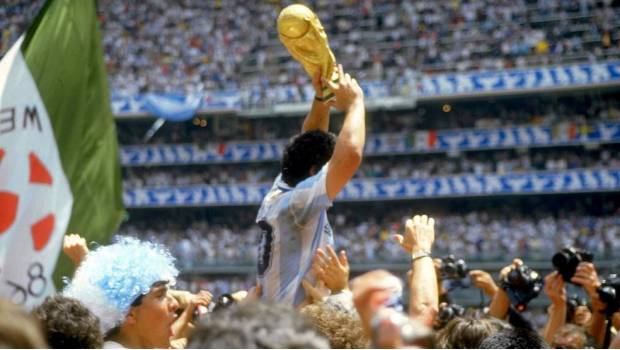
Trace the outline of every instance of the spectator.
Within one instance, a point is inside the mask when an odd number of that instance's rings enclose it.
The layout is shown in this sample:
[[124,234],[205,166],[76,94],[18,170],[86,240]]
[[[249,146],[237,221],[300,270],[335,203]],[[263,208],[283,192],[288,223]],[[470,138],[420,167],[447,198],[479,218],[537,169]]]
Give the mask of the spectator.
[[497,349],[501,348],[506,349],[544,349],[549,347],[542,337],[537,334],[537,333],[530,330],[518,328],[508,329],[497,332],[483,340],[480,344],[480,349]]
[[41,329],[41,326],[36,318],[29,314],[20,307],[6,300],[0,299],[0,347],[5,348],[38,348],[43,349],[48,347]]
[[44,302],[32,311],[33,314],[41,323],[49,345],[55,349],[73,348],[86,349],[98,349],[103,347],[103,338],[101,332],[99,319],[90,312],[82,303],[77,300],[59,295],[46,298]]
[[249,303],[244,305],[236,305],[216,313],[198,325],[189,341],[189,348],[317,348],[329,348],[329,342],[314,330],[309,322],[289,307],[284,305],[271,305],[260,303]]
[[442,329],[437,332],[436,336],[435,344],[438,348],[449,349],[474,349],[479,348],[483,340],[501,330],[510,329],[509,325],[494,318],[478,318],[474,316],[468,316],[464,317],[457,317],[448,322]]
[[66,296],[79,300],[99,318],[101,331],[105,338],[104,348],[116,347],[169,348],[172,334],[172,325],[176,318],[175,311],[179,305],[168,293],[168,284],[174,284],[178,273],[173,263],[173,259],[165,248],[158,245],[129,238],[119,238],[117,243],[107,246],[103,246],[87,254],[85,259],[78,268],[73,279],[64,292]]

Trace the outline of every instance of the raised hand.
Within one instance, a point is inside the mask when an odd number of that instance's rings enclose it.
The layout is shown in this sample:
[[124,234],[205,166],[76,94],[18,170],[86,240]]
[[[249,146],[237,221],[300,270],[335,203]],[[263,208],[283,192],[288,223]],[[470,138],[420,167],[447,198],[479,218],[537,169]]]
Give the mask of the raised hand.
[[597,289],[601,284],[596,270],[593,264],[589,262],[581,262],[578,266],[575,275],[571,278],[571,282],[577,284],[581,285],[587,292],[591,298],[597,294]]
[[394,238],[404,250],[411,254],[416,253],[421,251],[430,253],[433,245],[435,234],[434,228],[435,220],[425,215],[415,215],[412,219],[408,219],[406,223],[404,236],[398,234],[394,235]]
[[69,234],[64,237],[63,244],[63,251],[72,261],[76,266],[79,266],[83,259],[88,254],[89,250],[87,246],[86,240],[78,234]]
[[498,289],[498,288],[492,277],[488,272],[481,270],[473,270],[469,272],[470,279],[475,287],[480,289],[489,297],[493,298]]
[[566,303],[566,291],[564,281],[561,275],[560,275],[555,271],[545,277],[545,283],[544,290],[554,305],[561,305]]
[[343,249],[338,256],[333,248],[328,244],[326,248],[327,253],[319,248],[313,258],[313,262],[312,269],[318,279],[322,280],[327,288],[333,293],[339,292],[348,288],[348,282],[350,269],[346,253]]
[[353,106],[358,105],[363,108],[364,94],[356,79],[352,78],[348,73],[344,73],[342,65],[338,65],[338,70],[339,82],[334,83],[324,78],[322,80],[323,84],[331,89],[335,96],[335,99],[328,102],[328,105],[335,107],[343,111],[348,111]]

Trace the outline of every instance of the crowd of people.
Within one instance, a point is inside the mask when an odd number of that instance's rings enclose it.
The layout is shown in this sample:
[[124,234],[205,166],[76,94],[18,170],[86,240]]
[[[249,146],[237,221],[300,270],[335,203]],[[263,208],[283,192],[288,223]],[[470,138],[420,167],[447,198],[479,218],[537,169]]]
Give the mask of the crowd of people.
[[[78,235],[66,235],[62,250],[78,268],[62,292],[47,298],[30,312],[5,300],[0,300],[0,343],[7,348],[367,348],[399,348],[415,346],[419,348],[617,348],[620,344],[620,300],[616,295],[620,290],[620,281],[613,275],[605,276],[582,250],[572,248],[560,251],[565,260],[552,259],[552,272],[544,277],[517,258],[500,270],[497,277],[484,270],[460,269],[457,261],[450,257],[430,259],[429,253],[438,241],[434,218],[417,215],[409,219],[393,236],[399,256],[411,255],[411,268],[404,279],[385,270],[373,270],[352,278],[349,257],[355,255],[350,250],[318,249],[312,259],[312,270],[317,282],[304,280],[305,300],[295,307],[260,302],[262,286],[243,278],[220,280],[185,282],[176,267],[183,257],[176,257],[158,243],[121,236],[108,245],[89,250],[86,240]],[[476,307],[463,307],[454,302],[446,282],[466,278],[489,300]],[[546,314],[525,311],[528,304],[544,294],[549,302]],[[184,288],[205,288],[191,293]],[[580,290],[580,295],[568,294],[576,288]]]
[[[497,128],[527,125],[557,125],[563,122],[570,122],[578,124],[592,124],[602,121],[620,121],[620,106],[617,94],[594,95],[590,96],[586,95],[555,98],[527,96],[508,99],[462,102],[455,102],[451,104],[426,104],[406,110],[370,112],[367,122],[368,132],[372,134],[412,132],[420,130],[469,129],[476,128]],[[200,145],[233,141],[259,141],[279,139],[287,139],[299,131],[299,118],[248,118],[231,115],[208,117],[196,117],[193,121],[182,123],[166,123],[147,143],[154,144],[192,143]],[[144,137],[153,122],[150,118],[146,120],[129,120],[116,122],[120,145],[137,145],[144,144]],[[332,130],[342,123],[341,116],[333,115]],[[449,113],[443,110],[446,105],[450,108]],[[200,125],[201,121],[207,122],[205,126]]]
[[[515,208],[501,212],[485,210],[446,213],[438,216],[435,248],[439,255],[455,254],[470,259],[498,260],[510,254],[539,259],[564,246],[578,246],[591,251],[599,256],[616,256],[620,240],[620,218],[613,208],[603,215],[591,215],[575,209],[566,209],[555,215],[543,206],[531,209],[539,213],[539,217],[518,214]],[[141,239],[160,243],[168,247],[179,260],[180,267],[191,269],[222,264],[228,265],[251,264],[257,259],[257,245],[260,229],[254,222],[254,212],[246,213],[242,210],[230,209],[229,213],[222,213],[221,217],[228,217],[214,222],[207,218],[196,218],[191,216],[175,215],[168,219],[149,216],[128,221],[118,232],[123,235],[131,235]],[[331,220],[334,226],[335,247],[348,250],[350,260],[361,263],[380,261],[396,261],[399,256],[398,244],[390,238],[402,230],[408,208],[398,205],[391,205],[389,211],[374,208],[375,214],[370,217],[359,218],[357,209],[345,206],[336,208]]]
[[[404,77],[414,79],[422,72],[465,71],[606,60],[620,57],[616,29],[620,24],[616,2],[608,0],[544,0],[494,1],[487,0],[414,2],[410,1],[342,1],[311,1],[328,34],[331,46],[338,60],[363,80],[381,80],[393,85]],[[258,90],[264,94],[277,84],[298,86],[309,83],[309,79],[298,64],[293,61],[278,40],[275,23],[279,10],[291,2],[273,1],[262,2],[185,0],[181,1],[152,0],[138,3],[118,0],[98,1],[105,54],[112,92],[134,94],[148,91],[165,92],[189,92],[246,88]],[[14,0],[0,10],[0,26],[3,30],[0,46],[0,56],[18,39],[43,2]]]
[[[463,153],[453,157],[435,154],[431,155],[376,157],[368,157],[354,177],[360,179],[386,178],[393,179],[420,179],[441,176],[473,174],[477,175],[492,174],[505,174],[536,171],[558,171],[576,169],[620,168],[620,155],[618,147],[612,145],[593,150],[586,150],[582,148],[534,149],[526,151],[507,150],[503,151]],[[125,189],[184,186],[247,184],[265,184],[273,182],[279,172],[279,163],[273,162],[244,164],[221,164],[197,166],[182,168],[161,167],[157,168],[124,168],[123,184]]]

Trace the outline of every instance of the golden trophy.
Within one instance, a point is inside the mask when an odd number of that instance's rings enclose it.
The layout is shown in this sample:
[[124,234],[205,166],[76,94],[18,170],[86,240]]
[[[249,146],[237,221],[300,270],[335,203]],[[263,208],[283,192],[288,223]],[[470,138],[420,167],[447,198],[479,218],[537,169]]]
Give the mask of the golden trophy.
[[[335,68],[336,61],[334,55],[329,47],[327,37],[318,17],[312,10],[305,6],[300,4],[295,4],[286,7],[280,13],[277,22],[277,26],[280,40],[287,49],[294,59],[301,63],[307,73],[312,77],[319,71],[321,72],[321,77],[334,82],[338,82],[338,74]],[[323,87],[323,100],[329,100],[333,98],[335,94],[327,87]]]

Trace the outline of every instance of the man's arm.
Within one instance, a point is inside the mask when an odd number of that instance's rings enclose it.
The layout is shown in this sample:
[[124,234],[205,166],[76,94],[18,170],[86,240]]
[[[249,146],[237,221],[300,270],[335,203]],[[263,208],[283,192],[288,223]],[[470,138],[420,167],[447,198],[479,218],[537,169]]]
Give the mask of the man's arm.
[[321,73],[319,70],[312,80],[312,84],[315,91],[315,97],[313,100],[312,106],[310,111],[303,122],[302,133],[311,130],[319,130],[327,132],[329,128],[330,114],[330,105],[322,101],[323,95],[321,80]]
[[395,238],[402,248],[412,255],[412,269],[410,283],[410,308],[409,313],[412,318],[430,327],[433,325],[438,309],[438,292],[437,279],[433,260],[430,255],[434,239],[434,218],[429,218],[425,215],[421,216],[417,215],[406,221],[405,236],[396,235]]
[[600,311],[604,310],[606,305],[599,299],[597,290],[600,285],[601,284],[595,267],[592,263],[582,262],[577,267],[574,277],[572,277],[571,282],[582,286],[586,291],[590,297],[592,308],[592,319],[590,325],[589,333],[593,336],[597,345],[602,346],[604,341],[606,321],[605,314]]
[[[492,299],[489,309],[488,315],[501,320],[505,319],[508,313],[511,303],[508,295],[502,288],[498,288],[495,294]],[[500,272],[500,282],[512,269],[523,265],[523,261],[520,259],[514,259],[511,265],[504,267]]]
[[365,109],[363,92],[356,80],[351,78],[350,74],[344,74],[342,66],[338,65],[340,81],[338,85],[326,80],[322,81],[334,92],[335,100],[328,103],[329,106],[333,106],[345,112],[345,119],[341,130],[336,141],[334,152],[329,162],[326,178],[326,189],[328,197],[333,200],[347,183],[353,176],[361,163],[365,139]]
[[545,340],[550,344],[552,344],[556,334],[566,323],[566,314],[567,310],[566,301],[566,292],[563,279],[557,272],[553,272],[545,278],[545,291],[552,303],[548,310],[549,317],[543,333]]

